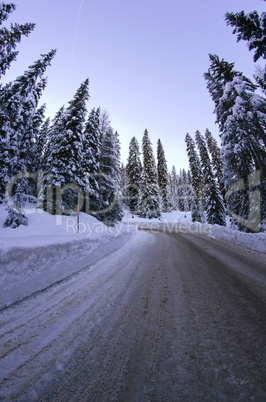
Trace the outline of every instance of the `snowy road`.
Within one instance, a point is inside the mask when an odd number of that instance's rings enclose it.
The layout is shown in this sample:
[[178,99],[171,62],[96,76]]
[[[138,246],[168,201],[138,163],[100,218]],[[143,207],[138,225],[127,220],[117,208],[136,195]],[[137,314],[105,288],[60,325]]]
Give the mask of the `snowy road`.
[[139,232],[120,249],[63,282],[0,312],[0,401],[7,401],[167,401],[260,401],[266,398],[265,357],[266,325],[265,315],[266,299],[266,266],[264,255],[199,235],[152,232],[144,230]]

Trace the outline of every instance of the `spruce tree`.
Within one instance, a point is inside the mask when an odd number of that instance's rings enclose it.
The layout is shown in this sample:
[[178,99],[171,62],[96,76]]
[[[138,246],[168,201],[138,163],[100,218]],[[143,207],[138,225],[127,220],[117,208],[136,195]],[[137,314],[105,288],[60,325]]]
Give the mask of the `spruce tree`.
[[226,13],[226,18],[227,25],[234,27],[233,34],[237,34],[237,41],[244,40],[248,42],[248,46],[249,50],[255,50],[254,59],[254,63],[261,57],[266,58],[266,14],[264,11],[260,17],[256,11],[246,14],[242,11],[237,13]]
[[191,175],[192,186],[194,194],[194,197],[192,211],[192,221],[201,221],[203,214],[203,199],[202,195],[203,185],[203,179],[201,167],[199,157],[196,150],[195,144],[191,136],[188,133],[185,138],[190,169]]
[[177,175],[175,166],[172,166],[172,170],[170,174],[170,197],[171,209],[175,210],[175,211],[179,210],[179,206],[178,187],[179,186],[178,179],[178,175]]
[[203,175],[204,191],[206,199],[206,207],[207,222],[210,224],[217,224],[225,227],[225,208],[223,200],[222,195],[219,189],[212,170],[211,163],[208,153],[206,144],[202,135],[197,130],[196,135],[196,141],[198,146],[201,162],[201,167]]
[[216,179],[219,185],[220,190],[223,196],[224,199],[225,197],[225,193],[223,181],[223,164],[221,160],[221,155],[220,148],[216,140],[208,129],[206,129],[205,133],[205,137],[208,150],[211,157],[212,168]]
[[182,169],[180,172],[180,183],[182,202],[183,211],[185,212],[189,211],[189,206],[190,190],[190,186],[188,180],[188,175],[185,169]]
[[50,117],[48,117],[42,124],[38,133],[37,132],[35,143],[34,150],[36,157],[36,170],[39,171],[43,170],[44,166],[44,157],[46,150],[47,145],[48,143],[48,139],[50,123]]
[[187,193],[188,199],[188,210],[191,211],[192,211],[193,203],[193,195],[192,180],[191,173],[189,169],[187,172],[187,177],[188,189]]
[[93,214],[100,209],[100,204],[99,195],[100,191],[99,187],[100,175],[100,155],[101,151],[100,134],[99,128],[100,120],[99,121],[100,113],[100,107],[96,111],[94,107],[90,112],[85,128],[83,136],[82,164],[82,174],[86,179],[86,186],[85,190],[86,196],[86,207],[85,209],[87,213]]
[[[15,50],[17,45],[21,40],[22,36],[28,36],[34,28],[35,24],[31,23],[19,24],[16,23],[11,25],[9,30],[5,27],[0,28],[0,77],[6,73],[6,71],[10,66],[11,62],[15,60],[18,53],[19,52]],[[0,27],[2,24],[16,8],[15,3],[8,3],[0,2]]]
[[[23,193],[33,193],[29,185],[31,181],[27,179],[27,175],[35,172],[35,158],[33,154],[34,140],[42,114],[43,109],[37,110],[37,105],[43,90],[45,88],[46,80],[41,78],[56,53],[53,49],[49,54],[43,56],[30,67],[23,75],[19,77],[12,83],[7,84],[0,88],[0,133],[1,137],[0,148],[0,164],[1,168],[0,179],[0,201],[3,201],[6,188],[9,181],[17,176],[16,184],[9,191],[9,197],[13,195],[15,200],[18,204],[18,211],[20,210],[23,203]],[[6,224],[12,224],[14,203],[11,203],[13,206],[8,208],[8,216]],[[25,219],[21,215],[21,220],[17,219],[17,222],[25,223]],[[17,175],[22,175],[22,179],[19,183]],[[18,196],[14,195],[18,192]],[[19,216],[20,212],[16,212]]]
[[178,177],[178,191],[177,191],[179,202],[179,209],[182,213],[184,210],[184,189],[182,173],[182,169],[180,169]]
[[[266,197],[265,190],[266,184],[265,179],[266,175],[265,166],[266,151],[265,153],[266,141],[265,131],[266,125],[266,102],[264,98],[255,93],[256,87],[250,80],[241,73],[233,70],[233,65],[219,59],[218,56],[211,56],[211,66],[205,76],[207,82],[207,86],[215,103],[215,110],[220,129],[222,146],[221,151],[222,161],[224,166],[223,177],[226,193],[227,191],[227,205],[230,212],[234,217],[238,217],[235,222],[239,229],[253,231],[260,230],[261,224],[255,219],[256,222],[248,221],[250,216],[255,216],[254,208],[259,210],[257,216],[260,214],[262,221],[266,219]],[[260,171],[260,184],[258,188],[261,196],[261,207],[251,206],[249,201],[251,196],[252,188],[249,177],[255,171]],[[239,188],[232,192],[232,188],[235,188],[239,181]]]
[[170,210],[170,194],[168,178],[168,173],[167,164],[163,147],[160,139],[158,139],[157,146],[157,165],[158,179],[158,183],[160,191],[162,206],[161,205],[162,211],[163,212],[169,212]]
[[147,129],[145,129],[142,142],[143,163],[142,180],[142,187],[141,191],[142,195],[141,204],[141,216],[148,218],[158,218],[161,214],[161,204],[159,188],[158,183],[158,177],[157,173],[155,160],[154,156],[151,142],[148,133]]
[[45,86],[46,80],[41,79],[41,77],[50,63],[56,52],[52,50],[51,52],[45,55],[31,66],[23,75],[19,77],[12,83],[7,84],[0,89],[0,133],[1,137],[0,148],[0,163],[1,167],[0,180],[0,199],[3,199],[5,188],[10,178],[20,173],[27,173],[29,166],[29,154],[31,153],[35,134],[33,130],[34,121],[36,110],[42,91]]
[[45,174],[46,176],[46,191],[50,191],[50,194],[47,194],[47,207],[48,212],[59,214],[62,213],[68,213],[76,207],[79,193],[83,197],[82,193],[85,186],[85,179],[82,175],[82,160],[83,138],[83,133],[87,110],[86,103],[89,97],[88,87],[90,82],[87,78],[80,86],[64,112],[62,108],[57,116],[57,123],[54,127],[55,131],[51,134],[54,139],[50,144],[46,164]]
[[122,209],[119,185],[119,168],[120,163],[118,159],[117,144],[117,139],[111,127],[109,127],[104,135],[101,149],[100,162],[100,197],[101,207],[97,216],[99,220],[103,221],[106,225],[111,226],[122,220]]
[[140,208],[141,192],[142,168],[140,157],[139,144],[136,138],[134,137],[130,140],[129,149],[129,154],[126,167],[126,171],[128,180],[127,185],[125,197],[126,203],[133,214],[137,214]]

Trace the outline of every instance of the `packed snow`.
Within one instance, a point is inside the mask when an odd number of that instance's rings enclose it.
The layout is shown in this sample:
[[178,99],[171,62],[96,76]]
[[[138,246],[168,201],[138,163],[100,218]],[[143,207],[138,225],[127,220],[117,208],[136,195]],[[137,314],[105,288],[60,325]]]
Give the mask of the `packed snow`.
[[108,227],[91,216],[80,212],[79,232],[77,232],[77,216],[54,216],[36,208],[32,204],[28,204],[25,210],[29,219],[29,225],[19,227],[15,229],[3,227],[6,216],[5,205],[0,205],[0,262],[1,266],[0,277],[0,308],[10,305],[19,300],[61,281],[78,272],[121,247],[133,236],[138,233],[138,228],[154,231],[158,230],[177,231],[181,233],[196,233],[218,239],[222,239],[261,252],[266,252],[266,233],[250,234],[242,233],[234,230],[216,225],[211,225],[192,222],[191,213],[174,211],[170,213],[163,213],[160,218],[146,219],[125,212],[123,220],[114,227]]

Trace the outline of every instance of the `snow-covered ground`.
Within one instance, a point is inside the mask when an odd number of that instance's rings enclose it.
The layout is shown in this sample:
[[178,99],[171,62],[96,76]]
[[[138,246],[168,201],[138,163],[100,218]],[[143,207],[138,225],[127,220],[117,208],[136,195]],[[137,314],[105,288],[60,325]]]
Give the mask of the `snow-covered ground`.
[[126,213],[122,221],[114,227],[108,227],[94,218],[84,213],[80,213],[80,222],[79,233],[77,233],[77,216],[53,216],[35,208],[32,204],[28,204],[26,210],[30,225],[14,229],[2,227],[6,216],[5,206],[0,204],[0,263],[1,267],[0,274],[0,308],[11,304],[20,299],[30,295],[35,292],[43,289],[76,273],[122,246],[133,236],[137,234],[139,225],[142,229],[176,231],[183,233],[197,233],[215,238],[229,241],[262,252],[266,252],[266,234],[247,234],[215,225],[193,223],[191,219],[191,213],[184,213],[176,211],[162,215],[160,219],[145,219]]

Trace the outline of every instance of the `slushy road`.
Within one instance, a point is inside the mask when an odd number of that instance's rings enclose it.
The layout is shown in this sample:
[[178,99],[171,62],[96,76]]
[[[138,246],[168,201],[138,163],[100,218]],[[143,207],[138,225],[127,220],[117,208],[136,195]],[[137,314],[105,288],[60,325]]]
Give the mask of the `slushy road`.
[[196,234],[141,230],[122,247],[68,279],[1,312],[0,319],[0,401],[7,401],[150,401],[260,401],[266,398],[265,356],[266,334],[266,270],[265,255]]

